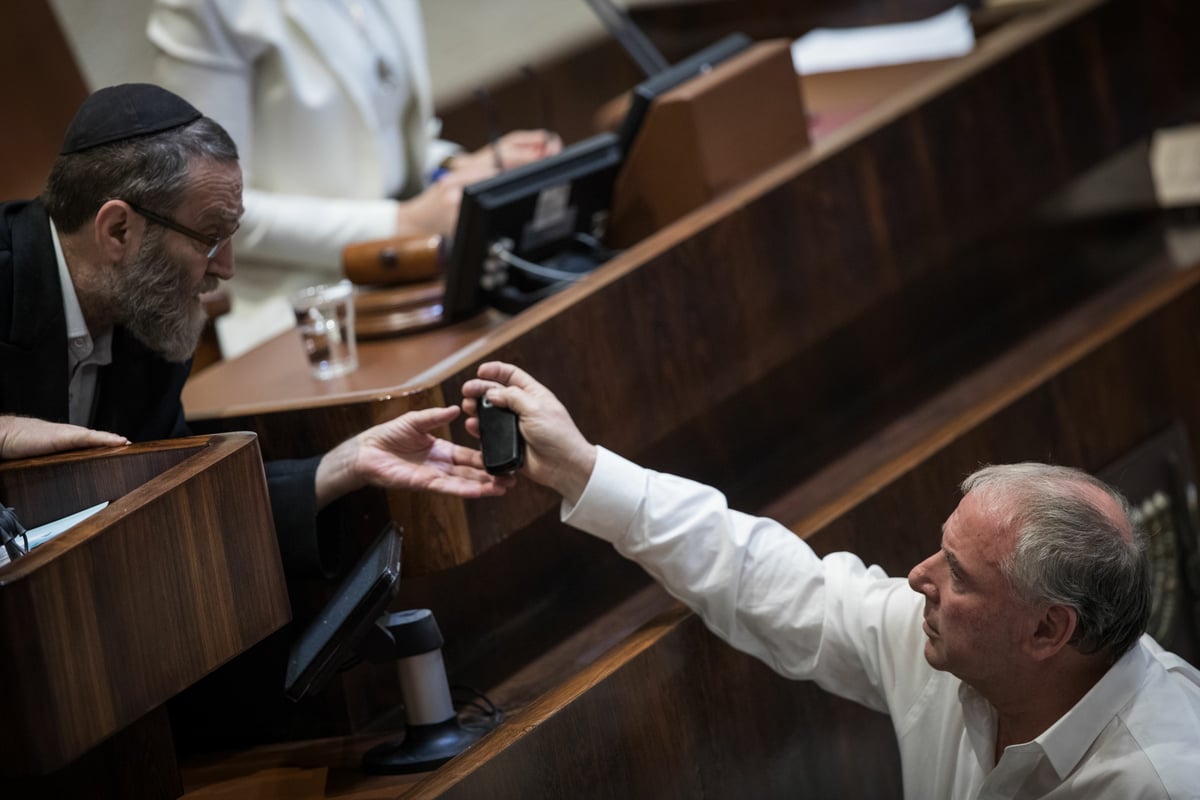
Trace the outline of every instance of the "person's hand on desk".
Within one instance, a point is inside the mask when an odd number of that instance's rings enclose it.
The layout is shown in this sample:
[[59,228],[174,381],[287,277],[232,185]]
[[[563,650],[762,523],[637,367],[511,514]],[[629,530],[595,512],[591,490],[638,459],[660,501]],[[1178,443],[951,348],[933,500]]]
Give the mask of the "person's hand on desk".
[[409,200],[399,202],[396,236],[440,234],[447,237],[453,235],[461,202],[463,187],[493,176],[498,172],[492,164],[486,163],[466,168],[447,171],[420,194]]
[[478,367],[478,378],[469,381],[463,385],[463,409],[469,416],[466,426],[469,433],[479,436],[478,399],[486,394],[494,405],[511,409],[519,416],[519,428],[525,440],[525,465],[522,472],[535,482],[551,488],[572,504],[578,501],[591,475],[596,459],[595,447],[583,437],[566,409],[552,392],[518,367],[502,362],[488,362]]
[[18,459],[77,449],[129,445],[128,439],[119,435],[69,424],[50,422],[36,418],[7,415],[0,415],[0,459]]
[[455,155],[450,161],[449,166],[451,173],[466,169],[475,169],[485,166],[507,170],[557,154],[562,148],[562,140],[557,134],[546,130],[516,130],[501,136],[494,144],[487,145],[473,152]]
[[481,452],[434,436],[432,431],[447,425],[460,415],[459,409],[453,406],[412,411],[373,427],[344,442],[323,457],[316,472],[316,507],[322,508],[347,493],[366,486],[394,489],[431,491],[469,498],[501,495],[514,481],[510,478],[494,477],[484,472]]
[[436,234],[449,237],[454,233],[464,187],[497,175],[501,167],[508,169],[535,161],[562,151],[562,140],[554,133],[542,130],[523,130],[511,132],[498,140],[495,147],[488,145],[472,153],[461,153],[451,157],[430,186],[416,197],[400,203],[397,222],[396,236]]

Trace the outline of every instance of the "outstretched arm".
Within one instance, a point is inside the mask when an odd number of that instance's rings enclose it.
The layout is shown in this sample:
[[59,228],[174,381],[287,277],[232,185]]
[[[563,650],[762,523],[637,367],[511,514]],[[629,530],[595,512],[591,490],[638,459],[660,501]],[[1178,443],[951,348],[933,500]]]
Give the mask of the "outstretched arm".
[[493,477],[485,473],[480,452],[437,437],[431,432],[447,425],[459,415],[459,408],[451,406],[409,412],[358,434],[327,453],[318,466],[316,477],[316,498],[318,510],[346,494],[366,485],[389,489],[424,490],[471,498],[500,495],[513,483],[511,479]]
[[582,436],[566,409],[552,392],[518,367],[501,362],[488,362],[478,368],[478,377],[463,385],[463,409],[470,417],[466,422],[468,431],[477,436],[479,432],[477,413],[478,399],[485,394],[493,404],[510,409],[519,415],[521,432],[526,442],[526,463],[523,471],[531,479],[554,490],[571,504],[577,502],[588,482],[596,461],[595,447]]
[[534,162],[561,152],[563,144],[561,138],[557,134],[547,130],[514,130],[498,138],[494,144],[487,145],[473,152],[457,154],[451,158],[450,170],[455,171],[463,169],[491,166],[506,170]]
[[117,434],[95,430],[75,425],[50,422],[36,418],[4,415],[0,419],[0,459],[17,459],[77,449],[112,446],[121,446],[129,444],[128,439]]

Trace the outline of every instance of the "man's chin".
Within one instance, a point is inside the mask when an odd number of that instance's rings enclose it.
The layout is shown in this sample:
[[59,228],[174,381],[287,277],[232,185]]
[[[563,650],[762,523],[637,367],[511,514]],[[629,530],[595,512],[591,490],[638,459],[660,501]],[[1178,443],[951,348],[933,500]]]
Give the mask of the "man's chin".
[[200,315],[194,320],[192,330],[186,331],[175,331],[153,335],[149,334],[145,335],[135,329],[130,331],[136,339],[156,354],[169,362],[176,363],[184,363],[193,357],[198,345],[207,319],[204,315]]
[[940,649],[934,640],[927,638],[924,647],[924,655],[927,662],[934,669],[941,670],[945,670],[945,659]]

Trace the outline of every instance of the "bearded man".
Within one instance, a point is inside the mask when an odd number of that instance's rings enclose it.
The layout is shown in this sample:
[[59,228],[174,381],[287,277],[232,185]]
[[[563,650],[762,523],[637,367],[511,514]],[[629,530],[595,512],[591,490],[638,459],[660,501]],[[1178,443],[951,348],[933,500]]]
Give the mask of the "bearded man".
[[[177,95],[151,84],[126,84],[99,90],[86,99],[73,120],[40,199],[0,204],[0,458],[22,457],[82,446],[110,445],[187,435],[180,396],[206,316],[199,296],[234,274],[233,236],[242,214],[242,176],[234,143],[219,125]],[[337,549],[325,527],[318,531],[317,512],[343,495],[363,486],[440,491],[468,497],[501,494],[510,481],[486,475],[478,452],[434,437],[430,432],[458,416],[457,407],[414,411],[364,431],[323,456],[267,464],[267,476],[283,560],[290,573],[330,573],[327,554]]]

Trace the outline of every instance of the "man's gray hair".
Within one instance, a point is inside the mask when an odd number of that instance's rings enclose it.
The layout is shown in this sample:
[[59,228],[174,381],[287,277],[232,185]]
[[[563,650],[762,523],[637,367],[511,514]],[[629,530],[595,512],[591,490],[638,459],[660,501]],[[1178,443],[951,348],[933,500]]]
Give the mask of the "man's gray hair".
[[57,156],[41,199],[61,233],[72,233],[91,220],[104,203],[112,199],[122,199],[159,213],[170,214],[179,204],[188,188],[189,168],[194,158],[209,159],[219,162],[236,162],[238,156],[236,146],[225,130],[211,118],[201,117],[193,122],[163,132],[101,145],[79,152]]
[[[983,492],[986,499],[998,501],[993,507],[1008,512],[1002,524],[1017,535],[1014,550],[1000,568],[1019,597],[1032,604],[1062,604],[1076,609],[1078,620],[1072,643],[1081,653],[1105,652],[1113,663],[1132,647],[1145,630],[1150,616],[1152,590],[1144,535],[1133,521],[1130,505],[1121,493],[1080,469],[1033,463],[987,466],[968,476],[960,486],[964,495],[973,491]],[[1118,513],[1107,507],[1084,487],[1093,487],[1111,498]]]

